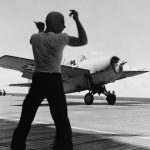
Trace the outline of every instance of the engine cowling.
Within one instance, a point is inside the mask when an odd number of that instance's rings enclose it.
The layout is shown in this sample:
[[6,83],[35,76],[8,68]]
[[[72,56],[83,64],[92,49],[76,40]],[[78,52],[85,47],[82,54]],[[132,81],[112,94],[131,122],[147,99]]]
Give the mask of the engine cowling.
[[115,56],[111,58],[111,63],[110,61],[111,65],[111,66],[114,72],[118,74],[120,74],[123,70],[123,66],[124,62],[120,62],[122,61],[117,57]]
[[108,68],[113,70],[115,74],[116,72],[117,74],[122,72],[123,70],[123,66],[125,62],[121,62],[121,60],[116,56],[104,56],[99,58],[88,60],[88,59],[82,62],[77,66],[80,68],[91,70],[90,71],[91,74],[94,73],[102,71],[109,69]]
[[108,84],[106,83],[114,82],[118,76],[122,73],[123,69],[123,65],[127,62],[123,62],[116,56],[112,56],[114,57],[109,57],[108,59],[108,57],[104,59],[101,59],[101,61],[95,61],[95,64],[93,64],[90,71],[91,71],[91,74],[93,81],[94,84],[100,84],[98,83]]

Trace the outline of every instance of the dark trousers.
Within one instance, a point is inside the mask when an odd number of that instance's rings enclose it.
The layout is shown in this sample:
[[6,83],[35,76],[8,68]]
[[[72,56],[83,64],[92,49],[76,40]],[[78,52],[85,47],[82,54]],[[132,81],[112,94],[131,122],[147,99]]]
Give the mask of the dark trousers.
[[70,123],[68,118],[67,105],[62,82],[61,75],[60,73],[41,73],[35,72],[37,73],[34,73],[30,89],[28,94],[27,94],[25,99],[23,103],[21,116],[17,127],[14,132],[11,144],[11,149],[14,150],[25,150],[26,144],[26,139],[29,133],[31,126],[32,122],[34,118],[38,108],[45,97],[47,99],[49,104],[51,115],[54,121],[56,129],[56,132],[53,149],[56,150],[64,149],[67,150],[72,150],[72,133]]

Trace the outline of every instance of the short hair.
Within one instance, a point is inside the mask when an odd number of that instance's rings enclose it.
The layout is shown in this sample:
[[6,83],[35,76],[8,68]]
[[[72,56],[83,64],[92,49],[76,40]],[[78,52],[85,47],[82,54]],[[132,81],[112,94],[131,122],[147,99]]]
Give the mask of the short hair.
[[46,16],[46,20],[45,23],[46,21],[46,26],[56,25],[60,23],[60,21],[62,21],[63,20],[64,22],[64,17],[60,12],[56,12],[55,11],[48,13],[48,15]]

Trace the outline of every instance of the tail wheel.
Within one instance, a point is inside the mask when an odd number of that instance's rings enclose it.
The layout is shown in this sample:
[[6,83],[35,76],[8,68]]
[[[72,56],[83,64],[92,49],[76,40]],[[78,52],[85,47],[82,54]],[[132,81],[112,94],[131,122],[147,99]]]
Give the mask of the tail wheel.
[[86,105],[91,105],[92,104],[94,100],[94,95],[93,97],[92,93],[87,93],[84,98],[84,101]]
[[106,99],[109,105],[114,105],[116,101],[116,95],[115,95],[111,93],[108,94]]

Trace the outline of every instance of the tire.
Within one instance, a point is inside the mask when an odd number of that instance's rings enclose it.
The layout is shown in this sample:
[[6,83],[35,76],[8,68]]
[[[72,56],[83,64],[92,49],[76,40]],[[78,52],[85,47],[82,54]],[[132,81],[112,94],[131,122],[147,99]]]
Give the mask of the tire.
[[106,99],[108,104],[110,105],[114,105],[116,102],[116,95],[109,93],[111,94],[108,94]]
[[86,105],[90,105],[93,104],[94,98],[94,97],[91,93],[87,93],[84,98],[84,101]]

